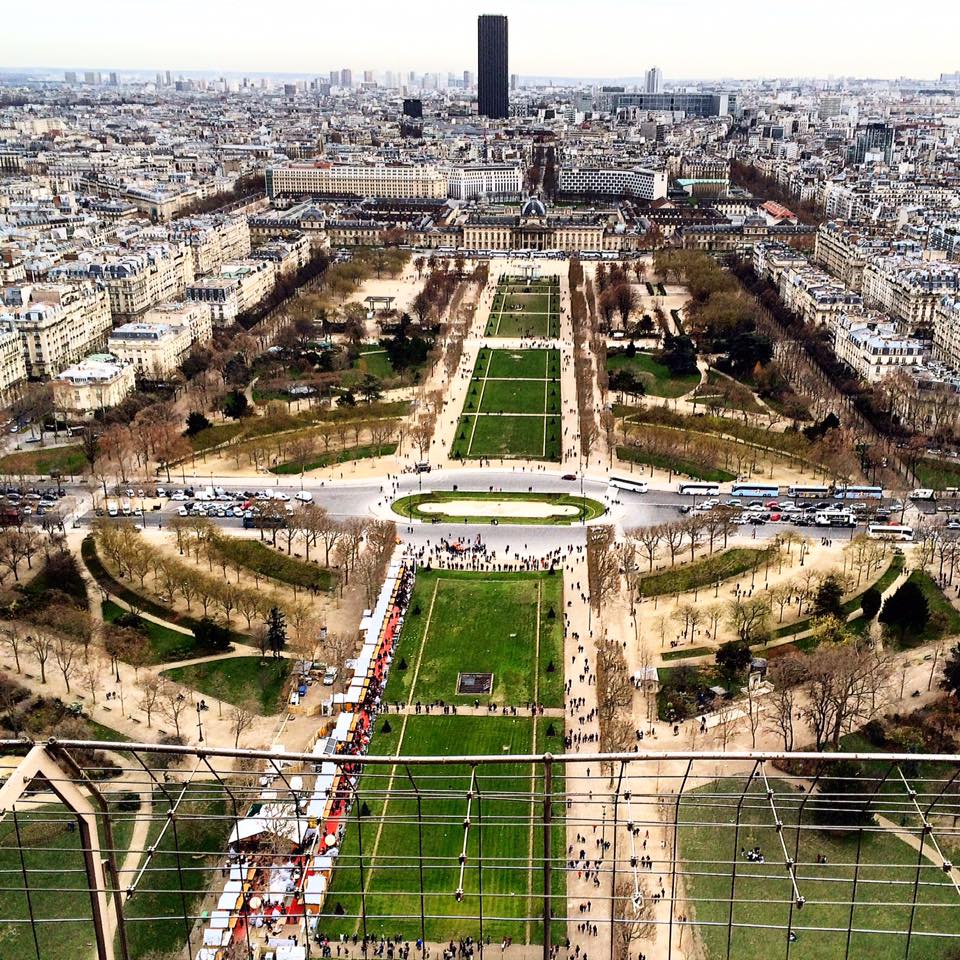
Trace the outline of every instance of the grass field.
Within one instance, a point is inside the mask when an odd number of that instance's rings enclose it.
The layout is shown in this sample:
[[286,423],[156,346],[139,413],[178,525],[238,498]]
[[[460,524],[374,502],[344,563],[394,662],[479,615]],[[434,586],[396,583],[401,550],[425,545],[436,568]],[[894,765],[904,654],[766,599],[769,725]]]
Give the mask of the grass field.
[[386,350],[382,349],[376,349],[360,352],[352,364],[352,368],[362,373],[368,373],[382,379],[388,379],[395,376],[395,371]]
[[[948,876],[928,859],[921,862],[913,938],[907,955],[905,931],[909,925],[918,858],[916,851],[894,834],[877,827],[833,833],[810,826],[810,812],[806,810],[800,831],[796,829],[801,795],[783,782],[773,781],[777,811],[784,824],[784,841],[791,857],[799,838],[797,884],[806,901],[801,912],[793,908],[793,927],[798,940],[790,945],[791,960],[832,960],[844,956],[886,960],[944,960],[949,955],[946,941],[929,933],[960,934],[957,893]],[[749,793],[743,809],[739,834],[735,837],[730,820],[738,798],[715,794],[712,786],[698,791],[681,804],[679,850],[684,863],[689,915],[698,921],[706,959],[779,957],[785,954],[792,888],[784,868],[773,813],[760,781]],[[733,915],[734,923],[757,925],[749,928],[733,927],[729,955],[726,948],[731,886],[730,859],[737,862]],[[739,849],[760,846],[766,857],[765,865],[739,858]],[[846,951],[846,927],[851,921],[855,930],[851,938],[849,955]],[[817,853],[826,857],[827,864],[817,864]],[[781,929],[761,929],[768,924]]]
[[88,471],[89,465],[81,444],[45,449],[35,449],[11,453],[0,457],[0,471],[7,476],[34,475],[48,475],[52,473],[59,473],[64,476],[81,474]]
[[453,458],[518,458],[556,461],[560,459],[562,443],[560,373],[560,356],[557,350],[498,350],[482,349],[477,360],[452,451]]
[[915,470],[916,478],[918,485],[938,490],[944,489],[948,487],[960,487],[960,463],[930,458],[923,458],[918,461]]
[[[150,653],[150,663],[159,663],[170,662],[204,654],[206,651],[198,650],[195,637],[143,618],[135,617],[137,629],[143,632],[149,645]],[[102,603],[102,616],[105,623],[113,623],[130,613],[108,599]]]
[[543,337],[554,338],[559,336],[559,286],[545,283],[531,284],[501,281],[493,301],[485,336],[498,337]]
[[[528,502],[540,505],[547,504],[553,507],[575,507],[578,512],[574,515],[558,514],[548,517],[537,516],[523,517],[498,517],[498,524],[567,525],[597,518],[605,513],[603,504],[589,498],[557,493],[436,491],[427,493],[414,494],[397,500],[391,506],[396,513],[409,519],[418,519],[426,521],[489,523],[494,514],[481,513],[484,501],[507,502]],[[424,504],[455,503],[465,501],[476,504],[476,509],[465,515],[454,512],[427,512],[422,509]]]
[[253,703],[262,715],[278,714],[285,704],[285,688],[294,662],[286,658],[275,659],[253,656],[248,657],[233,657],[169,669],[163,672],[164,676],[180,684],[191,688],[202,694],[233,704],[241,704],[248,701]]
[[[0,825],[0,924],[4,960],[35,960],[37,955],[50,960],[66,960],[81,953],[92,958],[96,953],[89,895],[87,891],[79,830],[68,830],[68,824],[76,824],[76,818],[61,805],[53,803],[18,814],[16,827],[10,813]],[[117,861],[122,861],[129,843],[136,813],[111,810]],[[22,870],[26,870],[30,901],[29,907]],[[63,918],[75,918],[72,923],[43,922]],[[38,923],[29,924],[30,906]],[[23,852],[23,868],[20,857],[21,847]],[[1,921],[23,921],[17,924]]]
[[678,458],[659,454],[631,446],[621,445],[616,448],[617,458],[622,461],[653,467],[697,480],[724,482],[736,480],[735,474],[721,468],[713,468]]
[[[519,705],[535,700],[549,707],[561,707],[563,679],[562,646],[563,587],[561,574],[535,573],[482,574],[460,571],[419,571],[403,629],[398,659],[393,667],[385,694],[387,701],[473,703],[475,696],[456,694],[458,673],[486,672],[495,674],[492,694],[475,698],[484,703]],[[406,662],[406,669],[397,669],[401,660]]]
[[768,551],[758,548],[734,547],[687,563],[683,563],[662,572],[649,574],[640,578],[638,589],[640,596],[649,597],[679,593],[706,586],[740,575],[748,571],[756,564],[762,564]]
[[[508,935],[518,942],[542,940],[539,922],[520,919],[539,916],[542,903],[542,874],[531,867],[531,850],[539,855],[542,842],[539,823],[531,829],[530,818],[540,816],[531,791],[542,791],[542,782],[530,766],[508,763],[479,769],[466,852],[462,900],[456,900],[470,776],[469,767],[456,765],[410,771],[426,794],[421,801],[422,830],[418,825],[417,801],[404,769],[387,767],[366,768],[353,809],[367,812],[358,821],[353,813],[319,927],[327,935],[360,932],[360,889],[365,889],[366,930],[372,934],[401,935],[412,940],[421,935],[419,854],[421,845],[426,865],[422,873],[426,940],[441,941],[480,933],[477,916],[484,914],[483,934],[496,941]],[[381,755],[505,754],[562,749],[559,722],[554,737],[546,734],[551,723],[544,718],[417,716],[402,718],[389,715],[380,719],[372,750]],[[556,869],[552,893],[560,902],[565,890],[563,872]],[[564,840],[559,824],[553,831],[553,848],[562,855]],[[563,784],[554,782],[554,796],[562,798]],[[363,885],[358,864],[359,852],[364,856]],[[560,818],[561,798],[555,805],[555,816]]]
[[679,397],[693,390],[700,382],[700,374],[674,376],[666,365],[660,362],[651,354],[637,352],[635,356],[629,358],[625,352],[610,352],[607,359],[607,368],[610,373],[625,368],[643,381],[647,395],[660,397],[673,398]]
[[396,452],[397,443],[384,443],[377,445],[365,445],[322,454],[305,463],[302,472],[300,463],[287,462],[270,468],[270,472],[279,475],[290,475],[343,463],[359,460],[391,455]]

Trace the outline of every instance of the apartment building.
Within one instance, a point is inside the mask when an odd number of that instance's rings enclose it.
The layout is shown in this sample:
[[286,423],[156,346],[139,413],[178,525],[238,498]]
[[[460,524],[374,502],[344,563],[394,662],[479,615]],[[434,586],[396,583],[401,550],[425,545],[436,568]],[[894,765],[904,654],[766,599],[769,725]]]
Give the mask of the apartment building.
[[157,305],[142,316],[142,322],[175,326],[189,326],[191,343],[206,344],[212,339],[212,325],[210,311],[200,303],[185,301],[173,301]]
[[112,313],[117,319],[135,318],[157,303],[181,298],[187,286],[194,278],[193,258],[186,247],[179,244],[156,244],[142,250],[121,255],[103,257],[93,260],[77,260],[62,264],[50,270],[48,275],[53,279],[89,279],[101,282],[107,289]]
[[627,168],[562,166],[559,171],[558,188],[561,194],[580,196],[634,197],[640,199],[653,200],[667,197],[667,173],[663,170],[640,167]]
[[899,334],[896,324],[875,318],[870,318],[858,313],[841,313],[834,318],[835,339],[834,350],[837,357],[868,383],[877,383],[895,371],[921,365],[929,354],[929,345],[924,341]]
[[837,315],[848,312],[854,307],[859,308],[863,305],[862,298],[826,274],[809,266],[787,268],[781,276],[778,288],[785,306],[808,322],[817,326],[832,325]]
[[27,373],[24,351],[19,334],[14,329],[1,329],[0,334],[0,402],[7,404],[19,391],[26,379]]
[[89,353],[102,348],[112,324],[109,297],[104,286],[88,281],[77,283],[12,286],[3,289],[3,306],[0,320],[19,335],[28,376],[33,377],[52,377],[68,365],[77,361]]
[[205,304],[208,308],[213,326],[227,326],[235,322],[236,318],[257,305],[273,290],[277,276],[277,263],[268,259],[246,259],[224,263],[218,276],[197,280],[186,289],[186,297],[189,302]]
[[936,306],[944,296],[957,296],[960,292],[960,264],[932,263],[904,257],[876,257],[868,263],[863,272],[863,296],[866,304],[882,309],[906,325],[912,330],[929,329],[933,323]]
[[960,296],[945,296],[940,298],[934,310],[933,329],[933,357],[955,370],[960,370]]
[[516,200],[521,196],[523,181],[523,173],[520,167],[510,164],[486,164],[451,168],[447,171],[448,183],[448,198],[462,200],[482,199],[487,200]]
[[311,164],[294,164],[282,166],[271,166],[266,169],[266,189],[271,200],[279,196],[320,195],[367,197],[444,199],[448,196],[448,176],[435,167],[426,165],[341,164],[319,161]]
[[781,244],[767,243],[757,243],[753,249],[753,258],[752,262],[754,273],[762,279],[769,280],[773,285],[778,286],[782,275],[787,269],[801,269],[808,264],[808,259],[792,248]]
[[194,277],[216,272],[225,261],[247,257],[251,250],[250,231],[247,219],[244,215],[219,215],[183,219],[176,221],[170,226],[170,237],[187,248],[193,260]]
[[117,357],[121,363],[129,365],[142,375],[150,379],[161,380],[173,374],[188,354],[193,341],[189,323],[175,324],[144,322],[130,322],[113,329],[107,341],[109,351]]
[[133,366],[120,362],[109,354],[94,354],[62,370],[57,378],[52,381],[55,410],[85,417],[93,416],[96,412],[119,404],[135,387],[136,372]]
[[311,257],[311,242],[307,236],[301,234],[296,236],[284,237],[275,237],[268,241],[257,246],[251,254],[251,258],[270,261],[275,264],[277,277],[291,276],[308,264]]

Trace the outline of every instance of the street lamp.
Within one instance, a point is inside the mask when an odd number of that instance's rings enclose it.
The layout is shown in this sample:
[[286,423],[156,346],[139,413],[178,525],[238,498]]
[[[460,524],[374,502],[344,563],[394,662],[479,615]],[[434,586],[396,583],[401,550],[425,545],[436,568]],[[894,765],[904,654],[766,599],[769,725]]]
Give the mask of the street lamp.
[[204,740],[202,725],[201,706],[200,701],[196,703],[198,734],[198,742],[203,744]]

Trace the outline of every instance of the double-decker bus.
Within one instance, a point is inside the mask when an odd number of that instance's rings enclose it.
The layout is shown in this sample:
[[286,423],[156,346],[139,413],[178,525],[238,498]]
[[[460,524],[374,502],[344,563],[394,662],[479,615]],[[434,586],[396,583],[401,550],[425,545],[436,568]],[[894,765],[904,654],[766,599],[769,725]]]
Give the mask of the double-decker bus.
[[840,485],[835,488],[834,495],[840,499],[882,499],[883,495],[883,488],[874,486]]
[[609,481],[610,486],[624,491],[642,494],[648,493],[649,487],[649,481],[621,475],[611,475]]
[[909,526],[892,524],[870,524],[868,528],[868,537],[875,539],[905,541],[912,541],[914,536],[913,528]]
[[769,499],[778,497],[780,492],[780,485],[748,481],[736,482],[731,486],[731,496],[736,497],[765,498]]
[[819,485],[811,484],[809,485],[790,485],[787,489],[788,494],[791,498],[798,499],[822,499],[830,496],[832,489],[829,485]]
[[682,481],[678,483],[677,492],[682,495],[693,495],[691,496],[704,495],[708,496],[720,494],[720,484],[717,482],[695,481]]

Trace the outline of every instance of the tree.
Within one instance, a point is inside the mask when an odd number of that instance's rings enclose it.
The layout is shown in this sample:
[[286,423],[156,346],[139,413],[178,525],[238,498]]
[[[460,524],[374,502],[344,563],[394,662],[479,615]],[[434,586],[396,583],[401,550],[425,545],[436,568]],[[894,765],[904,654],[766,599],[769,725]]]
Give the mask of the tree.
[[779,734],[783,740],[784,751],[792,751],[794,747],[794,720],[796,716],[799,688],[806,676],[806,667],[804,657],[798,654],[790,654],[771,661],[769,665],[768,676],[773,688],[768,698],[770,709],[768,720],[770,728]]
[[728,615],[729,623],[737,633],[740,641],[747,644],[756,643],[766,638],[770,613],[770,601],[766,596],[761,595],[751,598],[741,598],[730,601],[728,608]]
[[160,682],[159,695],[159,710],[162,716],[173,724],[177,737],[181,735],[180,723],[182,714],[189,708],[189,700],[175,684],[169,681],[164,680]]
[[909,634],[910,638],[918,638],[928,623],[929,617],[929,608],[927,600],[919,585],[908,579],[896,592],[885,601],[878,620],[894,635],[902,647]]
[[235,748],[239,748],[239,741],[244,732],[254,724],[258,716],[257,703],[252,697],[247,697],[230,710],[230,725],[235,741]]
[[752,658],[749,646],[740,640],[726,642],[719,647],[715,655],[715,659],[718,666],[723,672],[731,685],[736,682],[739,677],[750,665]]
[[842,599],[844,592],[843,585],[836,575],[828,575],[822,579],[816,591],[814,599],[814,615],[819,616],[840,616],[842,611]]
[[204,617],[197,621],[193,628],[195,638],[199,646],[217,652],[229,650],[231,634],[229,630],[208,617]]
[[53,652],[53,639],[42,629],[34,629],[26,638],[26,645],[36,660],[40,673],[40,684],[46,684],[46,665]]
[[71,693],[70,680],[74,670],[76,658],[80,648],[77,639],[65,633],[58,632],[54,637],[53,648],[53,654],[57,665],[62,675],[67,693]]
[[191,411],[188,415],[186,422],[186,436],[193,436],[212,425],[208,418],[202,413],[198,411]]
[[285,618],[277,606],[272,606],[269,611],[267,619],[267,644],[275,659],[279,658],[281,652],[285,647],[287,638]]
[[232,419],[237,420],[247,416],[249,411],[249,404],[246,395],[243,391],[233,390],[226,394],[222,402],[221,408],[224,415]]
[[871,825],[874,821],[874,816],[868,809],[871,792],[870,781],[865,779],[864,766],[859,761],[841,760],[827,765],[819,780],[819,789],[810,798],[811,813],[815,821],[832,828],[843,827],[854,828]]
[[147,725],[149,729],[152,725],[152,716],[157,706],[161,691],[161,682],[158,676],[151,674],[143,679],[139,686],[141,693],[140,705],[147,718]]
[[943,677],[939,684],[941,688],[946,690],[953,695],[956,700],[960,701],[960,642],[952,647],[944,663],[943,672]]
[[882,602],[882,595],[875,587],[871,586],[861,595],[861,608],[863,616],[866,620],[870,621],[877,615],[880,610]]

